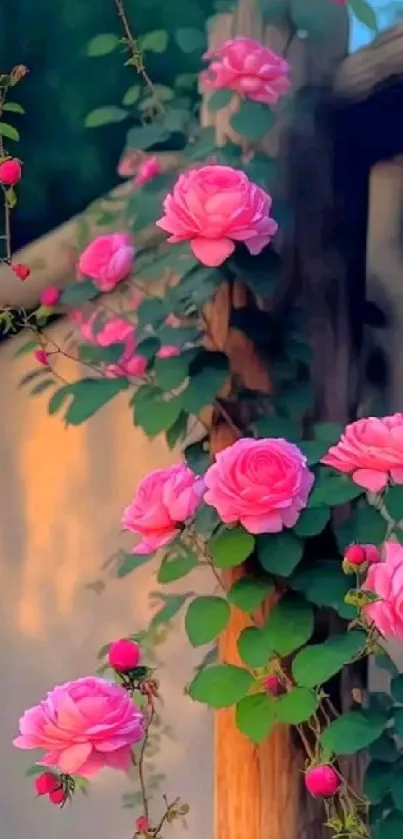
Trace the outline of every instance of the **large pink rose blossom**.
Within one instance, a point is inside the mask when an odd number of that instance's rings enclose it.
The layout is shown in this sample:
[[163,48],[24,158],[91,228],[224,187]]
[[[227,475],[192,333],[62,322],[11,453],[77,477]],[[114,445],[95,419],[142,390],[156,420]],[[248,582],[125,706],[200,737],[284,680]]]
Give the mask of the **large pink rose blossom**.
[[403,484],[403,412],[381,418],[373,417],[360,419],[348,425],[342,435],[337,445],[331,447],[321,462],[340,472],[350,475],[356,484],[372,492],[379,492],[384,489],[390,479],[397,484]]
[[153,155],[145,158],[138,167],[137,173],[134,179],[134,186],[141,186],[152,180],[162,173],[162,169],[161,164],[157,156]]
[[222,521],[227,524],[234,524],[238,522],[249,532],[255,534],[281,532],[285,527],[291,528],[296,524],[301,512],[305,507],[314,481],[314,476],[308,468],[306,459],[297,446],[281,438],[256,440],[244,438],[240,440],[216,455],[216,461],[206,472],[204,479],[207,490],[204,496],[204,501],[215,508]]
[[122,521],[123,528],[142,537],[140,542],[136,545],[133,552],[137,554],[145,554],[153,552],[174,540],[180,531],[181,526],[193,516],[200,502],[204,488],[202,479],[196,476],[187,465],[176,465],[168,468],[155,470],[146,476],[140,483],[134,498],[130,505],[124,511]]
[[98,316],[97,312],[93,312],[87,319],[79,310],[74,310],[73,319],[79,327],[81,335],[86,342],[102,347],[107,347],[120,343],[124,345],[124,349],[117,363],[106,364],[106,371],[111,376],[123,376],[142,377],[146,371],[147,365],[146,357],[136,353],[137,343],[135,328],[133,324],[123,318],[117,317],[110,317],[99,329],[95,329],[95,324]]
[[385,561],[370,565],[363,589],[372,592],[377,595],[379,599],[364,608],[365,613],[384,637],[397,639],[403,642],[403,548],[400,544],[393,542],[388,542],[384,544]]
[[135,252],[130,236],[125,233],[116,233],[100,236],[91,242],[80,255],[78,262],[79,273],[92,279],[94,283],[100,291],[105,292],[113,290],[117,284],[126,278],[131,270]]
[[202,89],[206,91],[212,91],[224,89],[230,89],[245,98],[269,105],[275,105],[282,96],[288,92],[291,86],[289,78],[290,66],[286,60],[258,42],[248,37],[239,36],[209,50],[203,57],[211,62],[208,68],[200,74],[200,81]]
[[172,193],[168,194],[164,201],[164,216],[156,222],[159,227],[170,234],[168,241],[174,243],[189,241],[191,249],[197,259],[205,265],[213,267],[220,265],[234,252],[236,242],[243,242],[251,254],[258,254],[271,241],[279,226],[270,216],[272,199],[262,188],[249,180],[246,174],[229,166],[208,165],[200,168],[189,170],[181,174],[175,184]]
[[144,737],[143,715],[127,692],[120,686],[98,677],[85,677],[55,687],[40,704],[26,710],[19,722],[20,734],[13,742],[16,747],[22,749],[45,749],[46,753],[40,762],[41,765],[52,767],[65,774],[78,774],[87,779],[107,767],[128,771],[132,762],[132,745]]

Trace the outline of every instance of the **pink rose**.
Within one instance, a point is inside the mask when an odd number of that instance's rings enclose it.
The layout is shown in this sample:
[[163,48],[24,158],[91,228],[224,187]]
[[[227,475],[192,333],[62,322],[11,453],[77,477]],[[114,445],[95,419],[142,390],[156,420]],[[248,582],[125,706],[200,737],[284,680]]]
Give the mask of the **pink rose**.
[[134,179],[134,186],[141,186],[152,180],[156,177],[161,174],[162,168],[158,157],[154,155],[146,158],[142,162],[138,167],[137,173]]
[[51,286],[42,291],[39,298],[41,305],[47,307],[52,307],[57,305],[61,295],[61,291],[57,287]]
[[124,511],[122,521],[123,528],[142,537],[141,541],[134,547],[133,554],[145,554],[153,552],[174,540],[180,531],[181,526],[193,516],[200,502],[204,489],[202,479],[198,477],[185,465],[176,465],[165,469],[157,469],[146,476],[140,483],[134,498],[130,505]]
[[249,532],[255,534],[281,532],[284,527],[291,528],[296,524],[301,511],[305,508],[314,480],[314,476],[307,466],[307,461],[298,447],[280,438],[255,440],[246,438],[237,441],[226,449],[216,455],[216,461],[206,472],[204,479],[207,490],[204,496],[204,501],[215,508],[222,521],[227,524],[240,523]]
[[248,37],[240,36],[226,41],[219,46],[211,49],[205,54],[204,58],[212,61],[207,69],[200,74],[201,88],[206,91],[213,91],[223,89],[229,89],[241,96],[251,100],[269,105],[275,105],[282,96],[288,92],[291,86],[289,78],[290,66],[286,60],[258,42]]
[[158,350],[156,354],[157,358],[166,359],[180,355],[181,351],[180,349],[174,346],[169,345],[165,345]]
[[372,417],[360,419],[347,426],[338,444],[331,447],[321,462],[340,472],[351,475],[353,481],[359,486],[372,492],[379,492],[384,489],[390,479],[397,484],[403,484],[403,413],[397,413],[393,415],[380,418]]
[[120,343],[124,345],[124,349],[118,363],[106,364],[106,370],[110,376],[123,376],[142,377],[147,367],[147,358],[136,353],[137,343],[134,325],[123,318],[116,317],[109,318],[97,332],[94,328],[98,315],[95,311],[86,320],[78,309],[73,312],[73,318],[78,325],[82,336],[86,342],[102,347],[108,347]]
[[105,292],[113,290],[117,284],[126,278],[131,271],[135,250],[127,233],[115,233],[100,236],[93,240],[81,254],[78,261],[78,269],[81,274],[92,279],[94,283],[100,291]]
[[19,749],[45,749],[46,753],[40,763],[45,766],[53,767],[65,774],[78,774],[87,779],[107,767],[128,771],[132,762],[132,746],[144,736],[142,712],[137,708],[129,694],[121,686],[98,677],[85,677],[55,687],[40,704],[26,710],[19,722],[20,735],[12,742]]
[[171,234],[168,241],[174,243],[189,241],[191,249],[197,259],[205,265],[212,267],[220,266],[234,251],[236,242],[243,242],[251,254],[258,254],[271,241],[279,226],[270,216],[272,199],[263,189],[249,180],[246,174],[229,166],[209,165],[196,169],[188,170],[180,175],[171,192],[164,200],[164,216],[156,222],[157,226]]
[[381,634],[387,638],[395,638],[403,642],[403,548],[400,544],[393,542],[387,542],[384,547],[385,555],[385,561],[372,564],[369,567],[365,582],[362,588],[367,591],[372,591],[380,599],[364,607],[365,614],[370,619]]

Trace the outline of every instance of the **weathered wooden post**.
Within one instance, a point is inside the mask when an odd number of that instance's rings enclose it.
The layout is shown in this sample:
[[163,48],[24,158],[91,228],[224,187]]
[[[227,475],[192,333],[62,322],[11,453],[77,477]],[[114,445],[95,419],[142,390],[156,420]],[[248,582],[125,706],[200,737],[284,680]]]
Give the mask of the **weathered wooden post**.
[[[301,781],[302,762],[300,753],[287,726],[277,726],[274,733],[260,746],[255,746],[240,734],[235,725],[234,710],[217,711],[215,721],[215,757],[214,780],[215,810],[215,839],[294,839],[305,834],[311,838],[322,835],[323,815],[303,796]],[[211,44],[215,45],[235,35],[243,35],[255,38],[288,58],[292,66],[293,90],[309,85],[329,84],[335,69],[347,52],[348,38],[347,10],[338,7],[333,10],[337,26],[315,37],[304,37],[306,33],[297,33],[294,26],[287,17],[265,24],[257,0],[240,0],[235,14],[222,14],[211,34]],[[214,344],[227,353],[232,369],[248,387],[268,393],[272,387],[270,373],[259,357],[251,341],[244,334],[229,326],[232,309],[245,305],[251,294],[241,285],[223,286],[206,312]],[[220,656],[223,661],[239,663],[236,642],[240,632],[248,623],[248,617],[234,608],[232,619],[220,642]],[[206,102],[203,112],[203,124],[216,126],[218,144],[223,144],[228,136],[233,136],[229,123],[230,109],[221,110],[218,115],[209,113]],[[219,419],[213,416],[211,435],[212,450],[217,451],[234,442],[234,432]],[[283,141],[287,133],[287,115],[280,117],[280,124],[265,142],[263,146],[273,154],[284,155]],[[320,240],[314,236],[315,258],[323,268]],[[230,585],[234,578],[234,572],[226,572],[225,583]],[[289,198],[284,184],[279,184],[282,198]],[[298,271],[291,257],[290,269]],[[268,602],[263,609],[266,613],[271,606]],[[324,337],[319,330],[318,341]],[[309,205],[309,212],[316,211]],[[348,416],[347,403],[344,412]],[[283,168],[288,166],[285,158]]]

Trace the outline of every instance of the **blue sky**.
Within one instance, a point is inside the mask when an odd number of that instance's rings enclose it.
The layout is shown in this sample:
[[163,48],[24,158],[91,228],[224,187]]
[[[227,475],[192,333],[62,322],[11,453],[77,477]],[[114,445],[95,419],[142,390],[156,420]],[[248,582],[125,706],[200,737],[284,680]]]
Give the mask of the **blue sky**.
[[[403,19],[403,0],[369,0],[370,5],[376,10],[379,29],[382,30],[394,24],[401,16]],[[353,52],[371,41],[373,36],[370,30],[351,16],[352,22],[350,38],[350,52]]]

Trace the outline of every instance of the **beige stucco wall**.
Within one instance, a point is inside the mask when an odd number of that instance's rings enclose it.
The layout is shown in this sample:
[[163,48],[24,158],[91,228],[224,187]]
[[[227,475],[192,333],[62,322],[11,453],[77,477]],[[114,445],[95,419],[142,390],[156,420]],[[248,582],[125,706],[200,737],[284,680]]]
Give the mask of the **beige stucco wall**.
[[[120,531],[120,515],[141,476],[154,467],[170,463],[175,456],[166,451],[162,437],[150,443],[133,427],[124,397],[114,402],[83,427],[65,430],[60,419],[46,416],[46,395],[31,398],[26,390],[16,388],[19,380],[33,365],[29,358],[12,360],[19,338],[0,348],[0,364],[2,429],[0,437],[0,581],[1,603],[0,712],[1,757],[0,780],[0,839],[42,839],[47,836],[106,839],[131,838],[133,831],[133,811],[120,809],[120,793],[130,791],[130,785],[120,773],[104,773],[94,784],[91,800],[80,796],[62,812],[34,798],[30,781],[23,776],[30,763],[29,753],[18,752],[11,747],[19,714],[56,682],[93,672],[97,650],[106,640],[146,626],[149,617],[148,592],[155,587],[154,569],[147,566],[122,581],[110,581],[101,596],[84,587],[99,575],[100,564],[120,546],[129,548],[130,542]],[[160,755],[155,761],[158,770],[169,776],[162,790],[172,797],[179,795],[191,805],[188,834],[197,839],[210,839],[212,796],[212,726],[206,710],[184,697],[182,690],[200,656],[191,653],[182,630],[171,634],[160,654],[166,664],[159,674],[165,699],[164,720],[174,728],[175,741],[166,740]],[[208,581],[201,577],[191,582],[200,590],[208,588]],[[183,835],[179,826],[171,825],[169,835],[174,839]],[[173,584],[172,589],[178,591],[181,584]]]

